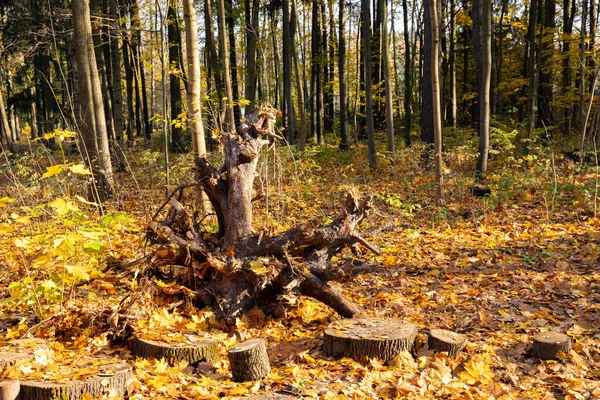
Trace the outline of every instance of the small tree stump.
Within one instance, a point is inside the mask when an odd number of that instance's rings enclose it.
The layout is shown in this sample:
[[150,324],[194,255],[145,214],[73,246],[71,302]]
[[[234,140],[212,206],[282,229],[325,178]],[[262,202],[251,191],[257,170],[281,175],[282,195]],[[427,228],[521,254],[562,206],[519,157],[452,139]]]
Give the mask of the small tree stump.
[[35,350],[39,348],[47,348],[48,344],[45,340],[36,338],[31,338],[29,339],[19,339],[10,341],[6,346],[0,348],[0,367],[4,367],[12,365],[21,360],[26,359],[33,358]]
[[325,355],[337,358],[349,357],[355,360],[359,360],[365,357],[376,358],[387,362],[401,352],[411,350],[419,330],[412,324],[392,319],[357,318],[337,321],[324,330],[324,339],[323,350]]
[[132,367],[128,364],[124,362],[115,363],[99,366],[100,372],[86,379],[71,380],[63,382],[35,381],[20,381],[20,398],[30,400],[78,400],[86,393],[96,398],[107,392],[112,393],[120,397],[124,397],[130,382],[133,377]]
[[137,335],[133,345],[133,355],[144,358],[154,358],[159,360],[163,358],[171,365],[176,362],[181,361],[185,361],[192,365],[205,361],[211,363],[213,363],[218,360],[218,344],[216,340],[212,339],[206,339],[199,337],[189,339],[187,342],[179,343],[169,343],[161,341],[141,338],[141,335]]
[[569,352],[571,347],[571,340],[567,335],[556,332],[542,332],[535,335],[533,339],[533,352],[534,356],[540,359],[545,360],[555,359],[558,352]]
[[448,330],[440,329],[432,329],[429,334],[428,339],[428,345],[429,349],[439,352],[447,352],[449,356],[453,357],[463,350],[466,345],[467,340],[465,336]]
[[270,373],[270,364],[264,340],[262,339],[252,339],[236,345],[229,350],[228,355],[234,380],[239,382],[260,380],[265,377]]
[[0,381],[0,400],[14,400],[18,398],[20,390],[20,381],[11,380],[9,381]]

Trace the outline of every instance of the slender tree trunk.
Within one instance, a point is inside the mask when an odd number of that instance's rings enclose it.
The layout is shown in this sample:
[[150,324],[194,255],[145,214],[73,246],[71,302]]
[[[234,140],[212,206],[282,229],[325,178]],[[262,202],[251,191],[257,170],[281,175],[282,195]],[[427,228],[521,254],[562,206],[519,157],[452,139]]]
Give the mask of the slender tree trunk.
[[[82,151],[88,165],[92,171],[97,184],[97,190],[92,189],[90,197],[96,201],[102,201],[106,195],[114,192],[114,185],[104,118],[104,114],[95,56],[93,46],[89,6],[87,0],[73,0],[71,4],[73,14],[79,17],[73,19],[75,52],[77,70],[78,98],[80,105],[81,118],[80,133],[84,145]],[[102,126],[96,126],[104,124],[104,131]]]
[[11,129],[9,122],[4,100],[2,92],[0,90],[0,117],[3,136],[8,148],[11,153],[14,153],[14,147]]
[[497,54],[495,62],[496,68],[496,79],[492,91],[492,95],[495,99],[494,102],[493,113],[500,115],[502,112],[502,97],[500,92],[495,90],[499,86],[502,81],[502,73],[503,69],[504,53],[503,54],[505,32],[504,25],[504,21],[508,4],[508,0],[502,0],[502,5],[499,24],[499,29],[497,49]]
[[538,97],[539,119],[543,126],[548,127],[554,125],[553,116],[551,105],[553,101],[553,70],[552,65],[554,58],[554,43],[553,39],[555,28],[555,23],[556,5],[555,0],[545,0],[545,7],[543,21],[543,30],[541,34],[541,46],[540,50],[541,64],[539,71]]
[[412,110],[412,78],[411,57],[410,28],[408,20],[408,11],[407,0],[402,0],[404,29],[404,48],[405,52],[404,73],[404,105],[405,109],[404,122],[404,140],[407,147],[411,145]]
[[201,72],[199,59],[198,42],[198,34],[196,13],[193,0],[183,0],[184,10],[184,19],[186,30],[186,52],[188,76],[187,107],[188,127],[192,140],[194,157],[200,157],[205,155],[206,151],[205,137],[201,113],[201,93],[200,89],[201,81]]
[[311,123],[312,137],[314,138],[315,144],[319,144],[321,141],[321,134],[320,129],[322,115],[318,106],[319,91],[321,75],[320,60],[321,47],[320,42],[319,5],[318,0],[312,0],[312,24],[311,47],[311,67],[312,71],[311,78]]
[[[429,8],[432,4],[430,0],[424,1],[424,22],[423,51],[422,55],[423,63],[422,88],[422,100],[420,124],[421,126],[421,140],[427,144],[434,144],[435,139],[434,128],[434,120],[433,99],[431,94],[433,93],[432,80],[433,50],[432,47],[434,40],[431,36],[433,31],[431,18],[432,12]],[[436,55],[436,60],[438,60],[438,55]],[[439,65],[435,68],[439,70]],[[437,41],[439,44],[439,37]]]
[[180,54],[181,50],[179,46],[181,32],[180,34],[178,17],[175,9],[176,5],[176,0],[169,0],[167,12],[167,24],[168,50],[170,75],[170,82],[171,120],[171,152],[184,152],[185,146],[181,117],[182,117],[181,79]]
[[582,0],[583,5],[581,17],[580,51],[579,64],[580,62],[579,83],[579,120],[579,130],[581,138],[580,145],[580,163],[582,164],[585,156],[584,152],[585,146],[586,110],[585,112],[586,72],[586,53],[585,55],[586,46],[585,42],[587,34],[586,29],[587,29],[588,5],[588,0]]
[[346,0],[339,0],[339,34],[338,61],[339,79],[340,113],[340,134],[341,138],[340,149],[343,151],[349,150],[347,126],[347,121],[348,115],[346,102],[347,98],[346,79],[346,70],[345,66],[346,60],[346,46],[345,23],[345,10]]
[[387,149],[393,165],[395,165],[395,154],[394,121],[393,95],[392,91],[390,70],[389,43],[389,35],[387,23],[388,16],[387,7],[387,0],[382,0],[381,3],[382,8],[381,12],[382,18],[382,45],[381,54],[383,69],[383,77],[385,88],[385,104],[386,122],[387,144]]
[[477,174],[480,179],[484,179],[487,172],[489,150],[490,130],[490,94],[491,80],[492,52],[491,48],[492,8],[491,0],[473,0],[478,3],[481,10],[481,17],[480,38],[474,38],[482,43],[480,47],[482,54],[477,58],[481,59],[481,75],[480,86],[478,87],[479,97],[479,156],[477,164]]
[[[127,137],[130,142],[136,136],[136,132],[134,128],[135,122],[135,118],[133,94],[133,85],[134,77],[133,68],[130,56],[130,41],[128,36],[123,42],[122,50],[123,54],[123,61],[125,72],[126,89],[127,109]],[[125,25],[123,23],[122,30],[127,32]],[[166,110],[162,111],[166,113]],[[166,117],[166,115],[162,117]]]
[[441,109],[441,94],[439,78],[439,52],[440,30],[440,22],[438,16],[438,0],[429,0],[429,4],[431,31],[431,73],[433,113],[434,137],[435,178],[436,182],[436,203],[439,204],[443,203],[443,195],[442,191],[443,181],[442,158],[442,132]]
[[112,94],[112,107],[116,142],[116,166],[118,171],[125,170],[125,162],[123,152],[124,147],[123,134],[123,105],[122,90],[121,67],[121,60],[119,46],[120,41],[119,28],[118,30],[120,15],[117,4],[117,0],[109,0],[109,11],[112,19],[110,33],[111,61],[112,85],[113,89]]
[[450,0],[450,11],[449,54],[449,58],[450,92],[450,123],[452,127],[456,128],[457,124],[457,108],[456,85],[456,45],[456,0]]
[[529,81],[527,101],[527,112],[528,116],[527,131],[527,139],[533,139],[533,131],[535,127],[537,104],[536,106],[537,82],[536,53],[536,30],[538,18],[538,0],[532,0],[531,2],[529,19],[528,34],[528,42],[529,46],[528,59],[528,77]]
[[366,107],[367,132],[368,144],[369,165],[372,170],[376,170],[376,154],[374,132],[374,124],[372,92],[371,45],[371,30],[370,23],[371,19],[370,0],[362,0],[362,9],[363,23],[362,27],[363,47],[363,55],[365,70],[365,85]]
[[233,97],[231,101],[235,104],[233,104],[234,119],[236,124],[241,123],[241,112],[239,104],[240,97],[239,94],[239,88],[237,70],[237,58],[235,42],[235,21],[232,2],[234,0],[225,0],[226,14],[226,20],[228,31],[229,56],[231,71],[231,80]]
[[222,54],[221,55],[223,67],[223,79],[225,90],[225,97],[227,98],[224,105],[227,125],[227,129],[232,132],[236,130],[235,117],[233,108],[231,105],[234,100],[231,78],[231,71],[229,47],[226,23],[225,4],[225,0],[219,0],[218,16],[219,24],[219,36]]
[[292,33],[289,8],[290,8],[289,0],[283,0],[283,72],[284,94],[283,98],[285,107],[284,110],[285,136],[289,144],[294,144],[295,140],[295,118],[292,91],[292,56],[291,51],[293,38]]
[[301,82],[301,77],[299,65],[299,57],[296,48],[296,36],[298,20],[297,17],[297,0],[292,0],[292,7],[290,25],[291,47],[292,61],[294,65],[295,78],[298,106],[298,111],[300,115],[301,124],[300,129],[300,136],[298,142],[298,150],[303,151],[305,147],[307,138],[307,126],[304,93],[303,86]]
[[250,8],[250,0],[245,0],[245,12],[246,34],[246,39],[247,43],[246,48],[246,72],[245,93],[245,97],[250,103],[246,110],[249,112],[256,108],[256,56],[258,37],[258,30],[259,8],[260,0],[252,0],[252,8]]

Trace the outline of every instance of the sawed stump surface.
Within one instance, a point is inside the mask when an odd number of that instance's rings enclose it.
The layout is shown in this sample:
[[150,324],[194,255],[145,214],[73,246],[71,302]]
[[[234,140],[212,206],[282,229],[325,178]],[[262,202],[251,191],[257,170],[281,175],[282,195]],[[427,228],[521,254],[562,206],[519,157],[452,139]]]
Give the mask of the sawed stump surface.
[[545,360],[555,359],[558,352],[562,352],[566,353],[570,351],[571,345],[571,340],[567,335],[557,332],[540,332],[533,337],[533,352],[534,356],[540,359]]
[[362,318],[355,318],[336,321],[325,328],[323,350],[325,355],[337,358],[349,357],[358,360],[366,358],[377,358],[387,362],[401,352],[411,350],[419,330],[412,324],[392,319]]
[[171,343],[155,340],[146,339],[137,334],[133,346],[133,355],[144,358],[154,358],[159,360],[164,358],[166,362],[172,365],[176,362],[185,360],[190,365],[205,361],[211,363],[217,361],[218,357],[218,344],[216,340],[212,339],[207,339],[199,337],[195,338],[190,338],[188,341],[180,343]]
[[19,398],[30,400],[78,400],[86,393],[96,398],[107,392],[113,393],[120,397],[124,397],[127,391],[129,384],[133,377],[133,371],[131,366],[124,362],[117,362],[96,367],[101,371],[86,379],[66,380],[62,382],[36,381],[21,381]]
[[234,380],[238,382],[261,380],[270,373],[270,364],[264,339],[252,339],[236,345],[229,350],[228,355]]
[[428,341],[428,345],[429,349],[439,352],[447,352],[449,356],[455,356],[465,348],[467,341],[465,336],[448,330],[440,329],[432,329],[429,334]]

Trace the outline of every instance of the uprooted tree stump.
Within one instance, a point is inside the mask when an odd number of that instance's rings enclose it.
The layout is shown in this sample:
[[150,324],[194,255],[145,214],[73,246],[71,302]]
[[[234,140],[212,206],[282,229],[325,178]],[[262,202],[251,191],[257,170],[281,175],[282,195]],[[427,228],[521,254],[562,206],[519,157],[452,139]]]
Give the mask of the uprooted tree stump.
[[236,345],[229,350],[228,355],[234,380],[238,382],[253,381],[260,380],[269,375],[271,368],[265,344],[264,339],[252,339]]
[[365,358],[378,358],[383,361],[388,361],[403,351],[411,351],[419,330],[412,324],[390,319],[366,318],[355,318],[353,319],[339,320],[329,325],[324,332],[323,352],[327,356],[338,358],[348,357],[357,360]]
[[467,341],[465,336],[448,330],[440,329],[433,329],[429,332],[428,341],[428,345],[429,349],[439,352],[447,352],[450,357],[455,356],[465,348]]
[[535,357],[544,360],[556,359],[557,354],[560,352],[569,353],[571,346],[571,339],[567,335],[557,332],[549,332],[542,332],[535,335],[533,339],[533,345],[532,350]]
[[[206,158],[196,158],[195,163],[195,183],[177,188],[147,227],[146,236],[150,243],[160,246],[154,252],[139,260],[117,266],[139,276],[154,275],[165,279],[164,267],[170,266],[172,270],[181,271],[175,279],[196,291],[196,304],[212,308],[217,317],[231,323],[258,303],[272,304],[278,295],[293,291],[310,296],[326,304],[345,317],[352,317],[360,311],[357,306],[327,283],[341,274],[331,266],[331,258],[346,247],[355,248],[359,243],[378,255],[378,250],[364,239],[357,231],[357,227],[370,212],[372,196],[361,197],[349,192],[341,213],[328,226],[309,221],[275,236],[256,234],[252,226],[252,201],[261,196],[253,196],[253,187],[259,155],[264,146],[281,137],[275,131],[275,123],[278,111],[267,103],[250,113],[235,132],[223,132],[221,138],[224,160],[220,168],[213,167]],[[185,190],[191,187],[201,188],[206,195],[218,220],[218,234],[211,234],[202,231],[197,215],[185,203]],[[166,205],[170,207],[165,219],[156,222],[156,216]],[[198,197],[199,190],[194,190],[191,195]]]
[[218,343],[215,339],[193,338],[181,343],[169,343],[157,340],[144,339],[141,335],[137,335],[134,341],[133,348],[133,355],[144,358],[154,358],[159,360],[163,358],[171,365],[179,361],[185,361],[190,365],[194,365],[203,361],[212,363],[218,360]]
[[87,393],[95,398],[109,392],[118,396],[124,397],[127,391],[129,384],[133,378],[133,371],[131,366],[123,361],[109,364],[98,366],[99,372],[85,379],[77,379],[59,382],[41,381],[21,381],[19,398],[31,400],[74,400],[81,399],[83,395]]

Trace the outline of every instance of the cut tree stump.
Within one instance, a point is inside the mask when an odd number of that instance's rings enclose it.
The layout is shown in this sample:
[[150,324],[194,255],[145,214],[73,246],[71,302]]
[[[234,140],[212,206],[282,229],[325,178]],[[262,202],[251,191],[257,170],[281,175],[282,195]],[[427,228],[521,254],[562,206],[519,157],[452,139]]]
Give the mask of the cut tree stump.
[[30,400],[78,400],[86,393],[96,398],[104,394],[109,392],[123,398],[127,391],[129,384],[133,377],[132,367],[128,364],[124,362],[117,362],[96,367],[101,371],[86,379],[66,380],[62,382],[38,381],[20,381],[20,398]]
[[571,346],[571,340],[567,335],[556,332],[542,332],[535,335],[533,339],[533,353],[535,357],[544,360],[555,359],[559,351],[560,352],[569,353]]
[[18,398],[20,390],[20,381],[11,380],[9,381],[0,381],[0,400],[14,400]]
[[429,334],[428,341],[428,345],[429,349],[439,352],[447,352],[449,356],[454,357],[466,347],[467,340],[465,336],[448,330],[440,329],[432,329]]
[[325,355],[337,358],[349,357],[358,360],[365,358],[378,358],[384,361],[388,361],[403,351],[411,351],[418,333],[418,329],[413,324],[391,319],[363,318],[357,318],[336,321],[325,328],[323,350]]
[[21,360],[33,358],[34,356],[34,351],[39,348],[47,348],[48,344],[45,340],[36,338],[31,338],[29,339],[19,339],[10,341],[6,346],[0,348],[0,367],[4,367],[12,365]]
[[234,380],[238,382],[253,381],[260,380],[267,376],[270,372],[270,364],[264,340],[262,339],[252,339],[236,345],[229,350],[228,355]]
[[137,335],[133,345],[133,355],[144,358],[154,358],[158,360],[164,358],[166,362],[172,365],[176,362],[181,361],[185,361],[190,365],[194,365],[204,361],[212,363],[218,360],[218,344],[216,340],[197,337],[193,337],[182,343],[169,343],[161,341],[141,338],[141,335]]

